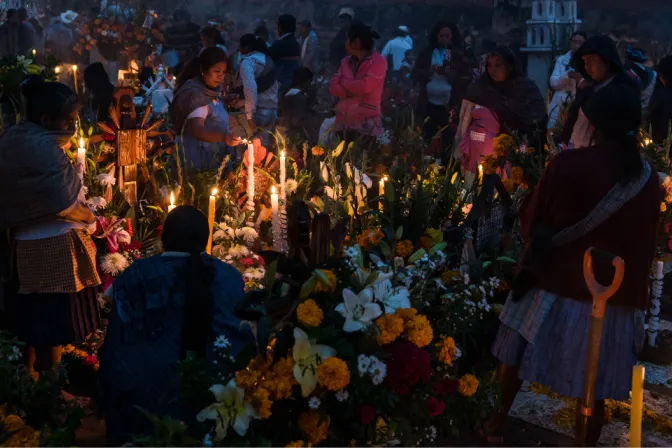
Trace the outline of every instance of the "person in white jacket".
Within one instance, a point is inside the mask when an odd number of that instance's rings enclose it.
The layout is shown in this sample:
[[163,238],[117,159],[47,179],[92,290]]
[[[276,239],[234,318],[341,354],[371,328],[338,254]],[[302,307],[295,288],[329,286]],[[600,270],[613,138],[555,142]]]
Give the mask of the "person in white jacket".
[[550,81],[550,86],[555,92],[548,108],[549,119],[548,128],[553,129],[556,123],[560,113],[567,101],[575,95],[577,86],[582,78],[580,74],[572,69],[571,64],[571,60],[574,54],[583,44],[587,37],[585,32],[580,31],[572,34],[570,41],[570,51],[558,58],[553,71]]

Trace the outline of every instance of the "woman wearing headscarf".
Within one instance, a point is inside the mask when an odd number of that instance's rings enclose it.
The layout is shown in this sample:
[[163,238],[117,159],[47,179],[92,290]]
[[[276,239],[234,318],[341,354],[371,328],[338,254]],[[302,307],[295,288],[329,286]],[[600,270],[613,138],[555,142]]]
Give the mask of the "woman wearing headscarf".
[[460,159],[464,170],[473,174],[478,173],[478,166],[482,157],[492,154],[494,138],[501,133],[516,133],[520,136],[526,136],[531,146],[543,145],[545,138],[545,128],[547,119],[545,102],[535,82],[519,71],[513,52],[505,47],[497,47],[486,56],[486,72],[470,86],[465,93],[460,112],[460,119],[457,136],[459,143],[456,156]]
[[[583,278],[583,255],[590,247],[620,257],[625,261],[625,271],[621,287],[607,303],[601,342],[593,414],[588,420],[586,446],[596,446],[604,419],[604,399],[627,400],[631,386],[631,372],[644,341],[644,317],[648,302],[649,273],[654,254],[662,194],[656,172],[641,155],[637,135],[641,120],[641,104],[638,90],[609,85],[597,92],[586,113],[594,126],[595,146],[562,152],[552,158],[540,182],[523,204],[520,217],[521,233],[525,246],[511,293],[500,316],[501,325],[492,350],[500,363],[498,374],[502,396],[483,432],[488,439],[500,437],[507,413],[523,381],[537,382],[566,397],[582,398],[589,329],[591,325],[592,296]],[[608,285],[613,278],[611,260],[601,261],[596,255],[594,266],[597,281]]]
[[441,21],[436,24],[429,35],[429,44],[420,53],[413,67],[411,75],[413,81],[420,89],[417,112],[419,118],[427,119],[424,130],[425,138],[434,138],[442,128],[442,147],[449,147],[452,142],[453,129],[448,128],[451,111],[459,107],[466,88],[472,79],[472,73],[470,64],[463,51],[463,44],[460,31],[455,24]]
[[346,48],[348,55],[341,62],[340,68],[330,81],[330,94],[339,100],[335,107],[336,117],[336,129],[345,133],[345,139],[352,142],[360,137],[380,136],[383,132],[381,117],[381,101],[387,68],[385,58],[374,49],[374,40],[378,38],[378,34],[369,27],[360,22],[356,21],[347,30]]
[[96,249],[88,233],[94,231],[96,218],[84,201],[81,177],[64,153],[74,133],[78,114],[77,97],[70,88],[60,83],[46,83],[38,76],[25,81],[22,92],[26,102],[26,121],[9,128],[0,139],[0,230],[9,230],[15,243],[15,265],[18,278],[18,293],[13,299],[15,330],[27,347],[24,359],[28,373],[37,379],[40,370],[49,371],[60,364],[62,345],[82,341],[100,326],[100,315],[96,295],[96,288],[101,282],[96,269]]
[[240,327],[241,321],[234,313],[244,296],[244,282],[239,272],[228,264],[205,254],[209,233],[207,218],[196,208],[189,206],[179,206],[169,213],[165,221],[161,238],[165,253],[138,260],[119,276],[106,294],[112,298],[112,311],[104,343],[99,353],[102,403],[104,408],[109,446],[119,446],[132,441],[132,435],[152,434],[152,425],[140,409],[184,421],[190,421],[199,409],[189,409],[180,399],[180,372],[178,364],[190,353],[195,357],[215,362],[214,345],[227,350],[226,355],[235,356],[249,343],[253,342],[252,333]]
[[198,58],[191,60],[184,69],[178,78],[172,106],[172,117],[174,129],[182,136],[184,155],[183,163],[187,169],[215,169],[220,165],[227,145],[232,146],[239,144],[239,139],[232,135],[229,126],[229,116],[221,100],[221,91],[227,68],[228,60],[224,51],[216,47],[209,47],[202,51]]

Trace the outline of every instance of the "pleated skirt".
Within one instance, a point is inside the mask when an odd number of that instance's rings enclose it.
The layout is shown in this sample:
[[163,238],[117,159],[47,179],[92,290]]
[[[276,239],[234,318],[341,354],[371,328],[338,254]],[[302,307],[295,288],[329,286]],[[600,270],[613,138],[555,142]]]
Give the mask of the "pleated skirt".
[[15,330],[20,340],[29,346],[42,349],[73,343],[83,342],[89,335],[101,327],[101,316],[99,304],[97,300],[97,287],[85,289],[77,293],[41,294],[36,293],[28,294],[18,294],[14,296],[14,302]]
[[[578,398],[582,397],[591,314],[592,303],[587,301],[579,301],[567,298],[558,298],[555,302],[541,325],[533,343],[530,343],[511,327],[501,324],[491,351],[501,363],[511,366],[520,366],[520,379],[543,384],[555,392],[564,396]],[[623,400],[628,399],[631,386],[632,367],[637,363],[637,352],[641,349],[645,335],[643,313],[635,308],[608,305],[605,313],[596,386],[596,400],[610,399]]]

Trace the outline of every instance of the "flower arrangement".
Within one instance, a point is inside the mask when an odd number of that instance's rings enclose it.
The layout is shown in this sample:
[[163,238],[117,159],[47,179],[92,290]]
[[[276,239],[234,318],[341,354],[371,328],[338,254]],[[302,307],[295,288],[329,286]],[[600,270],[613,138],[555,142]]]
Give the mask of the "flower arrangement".
[[223,221],[215,225],[215,230],[213,234],[213,243],[212,254],[233,266],[242,274],[247,290],[258,289],[263,289],[263,281],[265,274],[265,264],[263,258],[253,252],[251,248],[258,244],[259,234],[254,228],[244,225],[246,215],[242,214],[236,219],[230,216],[225,216]]

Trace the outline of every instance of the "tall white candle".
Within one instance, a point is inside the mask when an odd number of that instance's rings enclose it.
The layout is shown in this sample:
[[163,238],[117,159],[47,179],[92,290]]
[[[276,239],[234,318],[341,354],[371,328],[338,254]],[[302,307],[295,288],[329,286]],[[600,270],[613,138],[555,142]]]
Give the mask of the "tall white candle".
[[275,186],[273,186],[271,196],[271,210],[273,241],[273,249],[278,252],[282,252],[282,235],[280,218],[279,211],[279,200],[278,195],[276,192]]
[[80,137],[79,141],[79,145],[77,153],[77,157],[76,166],[82,176],[86,170],[86,151],[84,139]]
[[280,198],[284,207],[286,199],[286,161],[285,152],[283,149],[280,156]]
[[79,94],[78,90],[77,73],[77,69],[78,69],[77,65],[72,65],[73,77],[73,82],[75,91],[77,95]]
[[209,237],[208,242],[206,248],[206,252],[211,255],[212,249],[212,234],[214,225],[215,217],[215,211],[216,195],[218,191],[216,188],[213,188],[212,193],[209,198],[208,217],[209,233]]
[[664,277],[664,262],[660,261],[656,261],[656,275],[655,279],[658,280],[662,280]]
[[175,201],[174,196],[174,194],[171,190],[170,197],[170,204],[168,207],[168,213],[170,213],[176,207],[174,201]]
[[254,149],[254,145],[251,143],[248,144],[247,159],[248,164],[247,185],[247,193],[248,197],[247,202],[247,210],[250,214],[248,221],[248,226],[255,221],[253,216],[255,209],[254,199],[255,193],[254,166],[255,162]]

